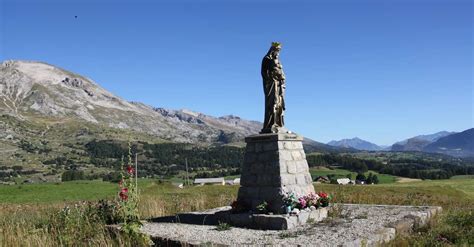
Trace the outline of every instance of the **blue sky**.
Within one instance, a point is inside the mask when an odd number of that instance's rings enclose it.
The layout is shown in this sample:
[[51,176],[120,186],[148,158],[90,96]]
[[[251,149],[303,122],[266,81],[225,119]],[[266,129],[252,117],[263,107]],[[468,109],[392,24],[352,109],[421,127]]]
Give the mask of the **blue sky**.
[[473,127],[473,2],[468,0],[312,1],[71,1],[48,1],[2,0],[0,4],[0,60],[18,59],[43,61],[88,76],[110,91],[128,100],[140,101],[153,106],[178,109],[185,108],[217,116],[232,114],[248,119],[262,121],[264,100],[260,71],[260,63],[272,40],[284,43],[281,58],[287,78],[287,101],[286,124],[293,131],[322,142],[355,136],[380,144],[387,144],[419,134],[427,134],[443,130],[460,131]]

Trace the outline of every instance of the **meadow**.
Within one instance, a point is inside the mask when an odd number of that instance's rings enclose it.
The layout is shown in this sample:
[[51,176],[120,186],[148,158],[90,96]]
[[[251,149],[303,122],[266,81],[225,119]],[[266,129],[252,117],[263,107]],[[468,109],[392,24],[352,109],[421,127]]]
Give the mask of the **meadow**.
[[[103,220],[96,217],[92,206],[99,199],[113,199],[118,188],[116,184],[99,181],[76,181],[74,182],[17,185],[13,186],[0,186],[0,246],[75,246],[79,245],[122,246],[136,245],[125,236],[108,231]],[[474,179],[458,179],[372,185],[345,185],[319,184],[315,185],[316,191],[324,191],[334,195],[334,203],[354,203],[416,205],[435,205],[442,206],[444,210],[441,216],[437,217],[430,228],[423,229],[415,235],[397,238],[389,245],[396,246],[435,246],[462,245],[466,246],[474,244]],[[142,219],[174,214],[178,212],[199,210],[228,205],[235,199],[238,186],[193,186],[180,189],[170,184],[156,180],[142,179],[139,183],[141,193],[140,212]]]
[[[311,169],[310,167],[310,172],[313,179],[318,177],[319,176],[327,176],[332,174],[337,178],[346,178],[348,174],[351,174],[353,180],[355,180],[357,173],[344,169],[337,168],[335,169],[330,169],[326,167],[312,167]],[[368,171],[363,174],[367,177],[371,172],[373,175],[377,175],[380,184],[392,183],[396,182],[398,177],[392,175],[386,174],[381,174],[375,171]]]

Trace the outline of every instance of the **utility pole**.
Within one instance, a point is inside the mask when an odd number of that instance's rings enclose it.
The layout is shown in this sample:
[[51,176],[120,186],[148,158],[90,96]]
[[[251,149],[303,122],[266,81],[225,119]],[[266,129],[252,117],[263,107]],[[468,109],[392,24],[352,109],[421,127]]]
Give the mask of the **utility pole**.
[[187,158],[185,158],[186,172],[186,182],[185,180],[186,185],[189,185],[189,180],[188,165]]
[[138,188],[138,168],[137,170],[138,166],[138,153],[135,153],[135,179],[136,187],[134,188]]

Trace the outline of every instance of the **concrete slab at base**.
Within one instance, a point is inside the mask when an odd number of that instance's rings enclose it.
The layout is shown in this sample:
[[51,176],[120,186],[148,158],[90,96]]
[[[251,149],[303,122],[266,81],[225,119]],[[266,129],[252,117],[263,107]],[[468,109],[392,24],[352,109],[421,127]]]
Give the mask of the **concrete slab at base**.
[[[376,205],[350,204],[340,204],[335,206],[337,212],[319,223],[302,225],[290,230],[260,230],[236,227],[221,231],[214,225],[171,223],[162,223],[162,221],[143,223],[142,232],[149,235],[155,243],[160,246],[280,246],[348,246],[380,246],[394,239],[399,234],[409,234],[427,223],[442,210],[440,207],[420,206]],[[205,214],[201,212],[187,219],[198,218],[196,215],[200,215],[202,221]],[[178,217],[170,217],[175,219]]]
[[329,207],[320,208],[312,210],[308,209],[302,210],[297,215],[283,214],[276,215],[247,213],[231,213],[231,206],[225,206],[204,211],[180,213],[175,216],[169,216],[152,219],[151,221],[157,223],[162,222],[179,223],[201,225],[216,225],[220,223],[227,223],[232,226],[244,228],[266,230],[286,230],[295,228],[299,226],[303,226],[309,222],[319,222],[323,220],[327,217]]
[[293,229],[299,226],[303,226],[309,222],[319,222],[323,220],[328,216],[328,207],[311,210],[309,209],[299,211],[299,214],[292,215],[288,214],[275,214],[277,215],[262,214],[242,213],[234,214],[229,211],[216,212],[217,219],[218,221],[227,223],[233,226],[253,229],[270,230],[286,230]]

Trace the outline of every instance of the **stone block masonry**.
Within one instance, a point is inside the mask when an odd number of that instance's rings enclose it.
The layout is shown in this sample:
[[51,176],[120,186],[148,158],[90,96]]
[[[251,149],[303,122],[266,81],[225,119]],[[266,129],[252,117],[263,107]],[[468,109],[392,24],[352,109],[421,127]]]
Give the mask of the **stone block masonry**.
[[293,192],[297,195],[305,195],[315,191],[312,182],[302,142],[303,137],[295,134],[283,133],[270,133],[250,136],[245,139],[246,143],[246,149],[244,161],[241,171],[241,187],[238,194],[238,201],[255,210],[256,206],[264,202],[268,203],[270,211],[277,214],[285,213],[285,209],[283,199],[285,193]]

